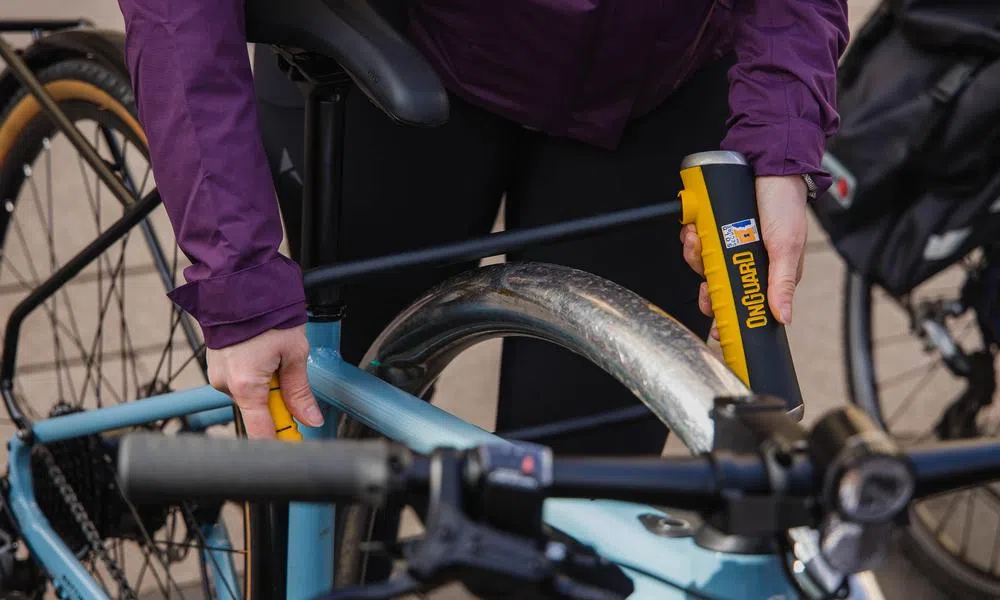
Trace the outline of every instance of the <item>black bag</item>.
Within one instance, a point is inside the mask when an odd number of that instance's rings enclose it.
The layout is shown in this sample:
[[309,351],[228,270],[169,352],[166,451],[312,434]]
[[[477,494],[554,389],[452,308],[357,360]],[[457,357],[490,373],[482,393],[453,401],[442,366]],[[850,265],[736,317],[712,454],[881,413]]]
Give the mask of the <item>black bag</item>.
[[813,203],[814,213],[849,266],[895,295],[902,295],[975,248],[1000,238],[1000,0],[891,0],[883,3],[860,31],[842,63],[838,78],[838,103],[842,121],[839,133],[829,140],[823,166],[835,177],[832,188]]

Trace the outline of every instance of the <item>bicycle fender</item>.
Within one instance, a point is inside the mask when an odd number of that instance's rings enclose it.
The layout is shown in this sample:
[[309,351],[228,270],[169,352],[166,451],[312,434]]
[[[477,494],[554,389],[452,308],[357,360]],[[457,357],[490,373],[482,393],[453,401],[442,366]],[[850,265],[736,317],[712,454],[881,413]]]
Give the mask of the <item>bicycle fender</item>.
[[[125,37],[122,32],[102,29],[79,28],[60,31],[48,34],[32,43],[23,50],[22,58],[31,69],[36,72],[60,61],[75,58],[82,58],[97,61],[129,78],[124,49]],[[0,77],[0,106],[6,106],[22,85],[8,69],[4,69]]]

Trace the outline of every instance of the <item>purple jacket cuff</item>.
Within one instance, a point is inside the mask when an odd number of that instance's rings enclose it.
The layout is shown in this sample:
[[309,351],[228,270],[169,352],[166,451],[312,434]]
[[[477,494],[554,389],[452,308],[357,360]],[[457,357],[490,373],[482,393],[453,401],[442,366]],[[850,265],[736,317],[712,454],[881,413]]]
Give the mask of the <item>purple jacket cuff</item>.
[[206,344],[210,348],[215,349],[227,347],[245,341],[272,329],[285,329],[294,327],[304,324],[307,320],[305,302],[295,304],[281,308],[267,314],[238,323],[212,326],[203,326],[202,328]]
[[752,166],[756,176],[811,175],[821,194],[831,185],[831,178],[823,169],[821,165],[826,139],[825,133],[814,124],[801,118],[789,117],[783,124],[758,123],[742,120],[731,126],[722,144],[722,149],[739,152],[745,155]]
[[177,305],[191,314],[201,324],[207,347],[215,349],[238,343],[271,329],[298,326],[306,321],[305,299],[301,271],[293,261],[280,254],[265,263],[230,274],[190,282],[171,291],[168,295]]

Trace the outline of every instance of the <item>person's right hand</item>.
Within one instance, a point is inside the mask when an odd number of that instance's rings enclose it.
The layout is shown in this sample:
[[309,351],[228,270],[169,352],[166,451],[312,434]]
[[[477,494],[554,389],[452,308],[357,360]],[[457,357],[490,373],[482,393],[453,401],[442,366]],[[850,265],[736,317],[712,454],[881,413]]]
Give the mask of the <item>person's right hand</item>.
[[309,348],[304,326],[287,329],[273,329],[243,342],[217,350],[209,349],[207,353],[209,381],[213,387],[231,396],[239,408],[249,438],[275,438],[275,426],[268,408],[268,396],[272,377],[277,372],[284,401],[292,415],[306,426],[317,427],[323,424],[323,418],[308,382],[306,364]]

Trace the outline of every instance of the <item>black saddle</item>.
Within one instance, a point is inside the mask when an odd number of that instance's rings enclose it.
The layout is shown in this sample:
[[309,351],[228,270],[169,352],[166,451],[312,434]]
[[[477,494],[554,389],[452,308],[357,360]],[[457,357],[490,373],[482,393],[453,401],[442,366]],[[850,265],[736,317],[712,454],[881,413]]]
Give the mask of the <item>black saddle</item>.
[[247,34],[250,42],[289,47],[329,57],[336,61],[364,93],[391,118],[405,124],[427,126],[439,125],[448,119],[448,98],[439,78],[421,54],[366,0],[246,0]]

